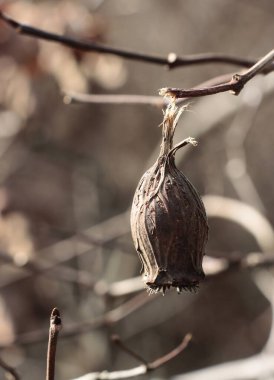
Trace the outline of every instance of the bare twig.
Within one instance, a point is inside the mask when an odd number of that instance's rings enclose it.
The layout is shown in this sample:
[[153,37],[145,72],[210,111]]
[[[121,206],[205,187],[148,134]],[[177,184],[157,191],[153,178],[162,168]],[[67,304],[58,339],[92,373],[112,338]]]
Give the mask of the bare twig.
[[262,58],[246,71],[242,73],[234,74],[229,82],[208,87],[200,88],[187,89],[169,88],[162,88],[160,91],[160,95],[165,96],[169,96],[177,98],[185,98],[206,96],[229,91],[233,93],[234,95],[238,95],[244,87],[246,83],[259,73],[263,73],[263,70],[271,65],[274,57],[274,50],[272,50]]
[[[192,337],[191,334],[187,334],[182,341],[179,346],[178,346],[167,354],[157,359],[152,362],[146,362],[142,360],[143,364],[137,367],[131,369],[119,371],[110,372],[106,371],[85,374],[85,375],[72,380],[107,380],[122,379],[129,378],[142,375],[154,370],[165,364],[177,356],[186,349]],[[136,358],[136,354],[132,355]],[[130,352],[127,348],[128,354]]]
[[[230,64],[245,67],[253,66],[256,61],[244,58],[235,57],[223,54],[214,54],[210,53],[191,55],[180,57],[174,53],[170,53],[165,57],[151,55],[109,47],[100,44],[80,40],[44,31],[40,29],[25,25],[11,18],[2,12],[0,12],[0,18],[19,33],[33,37],[62,44],[71,48],[89,52],[95,52],[111,54],[130,60],[149,63],[159,65],[163,65],[169,67],[170,69],[192,65],[214,63]],[[274,69],[274,64],[270,64],[272,66],[263,72],[266,73]]]
[[46,380],[54,380],[55,374],[55,360],[57,344],[58,335],[60,330],[61,330],[62,324],[60,314],[58,309],[54,308],[52,311],[50,319],[49,338],[48,344],[47,361]]
[[[169,104],[170,100],[165,97],[161,96],[133,95],[131,94],[126,94],[122,95],[116,94],[109,95],[101,94],[93,94],[79,93],[70,91],[66,92],[65,90],[63,99],[65,104],[78,103],[102,104],[123,105],[149,105],[161,108]],[[196,86],[190,90],[183,90],[186,91],[191,91],[210,88],[216,88],[217,86],[225,84],[231,80],[231,77],[235,75],[235,73],[230,73],[218,76],[209,79]],[[181,104],[187,101],[191,96],[187,97],[180,97],[176,99],[176,104]],[[165,95],[166,88],[159,91]]]
[[[109,95],[89,94],[85,94],[69,91],[67,92],[65,91],[63,100],[65,104],[78,103],[106,104],[119,105],[124,105],[128,104],[135,105],[148,105],[157,107],[161,108],[169,103],[169,100],[164,97],[160,96],[138,95],[125,94],[121,95],[115,94]],[[197,88],[205,86],[215,86],[229,81],[233,74],[226,74],[219,76],[215,77],[204,82],[197,86]],[[187,100],[187,98],[176,99],[178,103],[182,103],[182,101]]]
[[[148,105],[157,107],[161,108],[169,104],[170,100],[165,97],[161,96],[155,96],[124,94],[123,95],[117,94],[108,95],[102,94],[92,94],[80,93],[69,91],[64,91],[64,95],[63,100],[65,104],[78,103],[100,104],[123,105]],[[235,73],[230,73],[219,76],[214,77],[200,84],[196,87],[194,89],[202,87],[209,87],[214,86],[228,82]],[[176,100],[176,104],[181,104],[189,99],[187,98],[180,98]]]
[[146,365],[147,365],[147,361],[138,354],[136,353],[127,346],[125,344],[120,338],[118,335],[113,335],[112,337],[112,341],[121,349],[128,354],[134,358],[138,361]]
[[[58,280],[67,282],[72,283],[76,283],[90,289],[93,287],[96,282],[95,278],[92,277],[92,274],[87,271],[81,270],[77,270],[68,266],[60,264],[59,266],[58,262],[43,259],[39,257],[29,259],[24,265],[20,266],[12,256],[2,252],[0,252],[0,260],[17,268],[23,271],[14,278],[10,279],[2,284],[1,283],[0,289],[6,288],[12,284],[18,283],[23,281],[31,277],[42,275],[44,274],[50,277],[58,278]],[[89,252],[90,250],[86,251]]]
[[165,355],[160,358],[159,358],[154,361],[149,363],[147,366],[149,370],[154,370],[159,367],[163,365],[177,356],[188,346],[188,344],[192,338],[192,335],[188,333],[182,341],[181,344],[171,351]]
[[78,103],[86,103],[101,104],[124,105],[148,105],[153,106],[159,108],[163,107],[165,102],[162,97],[158,96],[133,95],[129,94],[117,95],[119,94],[110,95],[88,94],[79,93],[71,92],[67,92],[64,96],[63,100],[65,104]]
[[20,377],[15,369],[7,364],[1,357],[0,360],[0,367],[4,369],[7,374],[9,375],[9,379],[12,378],[15,380],[20,380]]

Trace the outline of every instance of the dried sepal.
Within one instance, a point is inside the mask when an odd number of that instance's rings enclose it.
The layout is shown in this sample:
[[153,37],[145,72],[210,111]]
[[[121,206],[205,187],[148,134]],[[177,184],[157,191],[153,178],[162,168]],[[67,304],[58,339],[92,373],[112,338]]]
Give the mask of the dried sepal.
[[183,110],[177,108],[173,101],[168,107],[163,119],[163,133],[160,154],[155,164],[144,174],[139,183],[134,196],[131,214],[131,227],[134,244],[143,265],[143,274],[144,280],[151,292],[165,291],[171,287],[175,287],[179,293],[183,290],[196,290],[200,281],[205,277],[202,267],[202,261],[208,234],[208,227],[205,209],[201,199],[194,187],[182,172],[178,170],[175,164],[175,154],[177,150],[189,144],[197,145],[196,141],[189,137],[173,147],[173,138],[177,122]]

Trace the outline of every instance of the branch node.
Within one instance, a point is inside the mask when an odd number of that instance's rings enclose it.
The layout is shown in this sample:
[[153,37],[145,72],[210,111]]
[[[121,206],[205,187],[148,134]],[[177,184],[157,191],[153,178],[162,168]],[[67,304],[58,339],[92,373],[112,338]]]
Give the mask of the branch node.
[[52,311],[50,319],[50,328],[52,328],[59,332],[60,331],[62,327],[62,323],[59,310],[56,308],[55,307]]
[[167,58],[168,68],[170,69],[175,66],[178,57],[176,53],[172,52],[168,54]]

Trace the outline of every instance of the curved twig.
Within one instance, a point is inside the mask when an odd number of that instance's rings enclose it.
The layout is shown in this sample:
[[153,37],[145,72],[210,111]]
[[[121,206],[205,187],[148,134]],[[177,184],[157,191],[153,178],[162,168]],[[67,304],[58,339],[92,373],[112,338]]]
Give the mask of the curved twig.
[[230,220],[240,225],[252,235],[263,252],[270,252],[274,250],[274,232],[273,228],[267,219],[257,210],[253,207],[241,201],[225,197],[214,195],[208,195],[203,197],[203,201],[207,210],[208,217],[216,217]]
[[[111,372],[105,371],[101,372],[89,373],[77,378],[72,380],[107,380],[122,379],[129,378],[142,375],[154,370],[165,364],[177,356],[183,351],[185,350],[189,343],[192,337],[191,334],[187,334],[182,341],[179,346],[178,346],[167,354],[151,362],[144,363],[137,367],[131,369]],[[129,353],[136,358],[136,354]],[[128,348],[127,350],[128,354],[129,352]]]
[[[65,104],[79,103],[100,104],[123,105],[148,105],[157,107],[161,108],[169,104],[170,100],[165,97],[161,96],[135,95],[137,94],[113,94],[109,95],[103,94],[93,94],[79,93],[71,91],[64,91],[63,100]],[[225,83],[230,80],[233,73],[230,73],[215,77],[214,77],[200,84],[196,87],[194,89],[201,87],[207,87],[214,86]],[[189,98],[180,98],[176,100],[176,104],[181,104]]]
[[234,74],[229,82],[212,86],[200,88],[187,89],[171,88],[162,88],[160,91],[160,95],[165,96],[170,96],[176,98],[197,97],[206,96],[229,91],[236,95],[240,93],[248,81],[249,81],[255,76],[260,73],[264,73],[264,70],[274,63],[272,63],[274,56],[274,50],[273,49],[251,67],[246,71],[242,73]]

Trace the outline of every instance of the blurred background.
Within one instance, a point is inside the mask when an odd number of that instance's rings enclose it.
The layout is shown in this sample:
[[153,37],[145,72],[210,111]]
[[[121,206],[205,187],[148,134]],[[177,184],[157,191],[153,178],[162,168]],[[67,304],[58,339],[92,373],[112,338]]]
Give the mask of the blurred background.
[[[75,51],[59,45],[20,35],[1,21],[0,26],[0,332],[1,358],[17,369],[22,378],[42,378],[45,372],[47,333],[50,311],[55,305],[60,309],[64,327],[58,343],[56,379],[70,379],[93,371],[127,369],[139,364],[111,343],[111,334],[118,334],[127,345],[150,361],[166,353],[179,343],[186,333],[192,332],[193,340],[189,348],[174,360],[146,377],[166,379],[176,375],[253,355],[262,350],[270,334],[272,313],[271,303],[259,284],[261,279],[272,274],[268,269],[232,271],[220,276],[209,277],[201,286],[198,294],[168,292],[166,296],[147,294],[140,279],[121,282],[139,276],[141,267],[130,236],[128,211],[139,179],[156,158],[160,146],[162,113],[161,107],[146,105],[115,105],[69,102],[64,93],[69,92],[98,94],[131,94],[156,96],[161,87],[191,87],[216,76],[241,70],[235,66],[224,64],[210,64],[173,69],[121,59],[115,56]],[[238,97],[226,93],[190,101],[189,109],[181,117],[176,136],[178,141],[190,135],[200,141],[197,148],[188,148],[177,155],[177,163],[202,195],[209,215],[210,237],[207,249],[207,256],[229,260],[236,255],[244,256],[252,252],[274,254],[273,107],[274,75],[255,77]],[[16,20],[45,30],[133,51],[164,56],[171,52],[183,55],[211,52],[228,54],[245,58],[259,58],[273,48],[274,4],[272,0],[195,0],[143,0],[13,1],[0,1],[0,8]],[[65,336],[66,326],[73,326],[71,336]],[[117,312],[108,315],[109,320],[100,318],[113,309]]]

